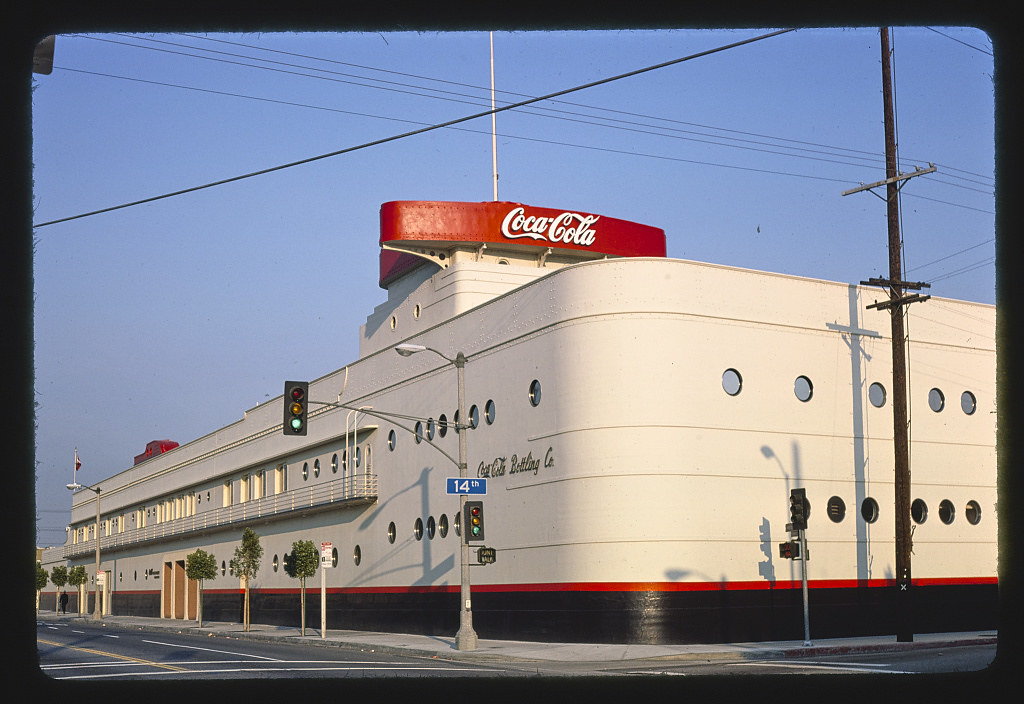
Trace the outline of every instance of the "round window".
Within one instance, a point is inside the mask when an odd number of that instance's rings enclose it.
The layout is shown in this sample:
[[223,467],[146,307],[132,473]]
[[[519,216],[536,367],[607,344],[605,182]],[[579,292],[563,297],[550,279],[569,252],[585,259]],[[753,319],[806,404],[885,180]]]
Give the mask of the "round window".
[[845,503],[839,496],[832,496],[828,501],[826,509],[829,518],[832,522],[837,523],[841,522],[844,518],[846,509]]
[[961,396],[961,407],[964,413],[968,415],[974,414],[977,404],[975,396],[969,391],[964,391]]
[[495,405],[493,400],[488,400],[485,405],[485,420],[488,425],[493,424],[495,417]]
[[861,508],[861,515],[865,522],[870,524],[876,522],[879,517],[879,506],[876,500],[870,497],[866,497],[862,503]]
[[421,540],[423,536],[423,528],[424,530],[423,522],[421,518],[417,518],[414,525],[414,535],[417,540]]
[[739,394],[742,388],[742,378],[737,370],[730,368],[723,372],[722,379],[722,386],[726,393],[731,396],[735,396]]
[[885,404],[886,398],[886,392],[885,388],[882,384],[875,382],[870,385],[869,390],[869,402],[874,406],[880,408]]
[[912,502],[911,509],[911,516],[914,522],[918,524],[922,524],[927,520],[928,510],[927,504],[922,499],[917,499]]
[[928,400],[929,406],[934,412],[939,412],[943,410],[944,406],[944,394],[937,388],[932,388],[929,392]]
[[531,383],[529,389],[529,397],[531,405],[535,407],[539,405],[541,398],[541,386],[539,381],[535,379]]
[[395,449],[397,440],[396,435],[393,429],[389,431],[388,442],[387,440],[389,450],[393,451]]
[[972,500],[967,503],[965,510],[965,519],[972,525],[976,525],[980,522],[981,514],[981,509],[979,504],[976,501]]
[[394,522],[390,522],[388,526],[387,533],[388,542],[392,544],[395,542],[396,536],[396,526]]
[[955,508],[951,501],[947,500],[944,500],[939,503],[938,513],[941,523],[948,525],[953,523],[955,516]]
[[805,376],[798,376],[794,383],[794,393],[801,402],[806,402],[810,400],[813,394],[813,385],[809,378]]

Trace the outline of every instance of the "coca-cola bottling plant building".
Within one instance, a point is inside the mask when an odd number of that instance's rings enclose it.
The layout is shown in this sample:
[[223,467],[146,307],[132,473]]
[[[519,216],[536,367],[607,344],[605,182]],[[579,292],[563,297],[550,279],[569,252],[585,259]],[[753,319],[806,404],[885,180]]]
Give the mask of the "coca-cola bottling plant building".
[[[331,544],[326,601],[327,627],[452,635],[459,626],[462,516],[447,479],[458,476],[459,438],[465,432],[468,478],[486,480],[484,539],[470,544],[494,562],[471,569],[473,625],[480,637],[563,641],[680,642],[800,638],[803,634],[801,562],[783,557],[778,544],[790,541],[790,490],[803,488],[808,499],[809,611],[814,637],[895,632],[894,468],[889,311],[866,308],[880,293],[859,286],[666,258],[665,234],[656,228],[597,215],[507,203],[391,202],[381,206],[380,286],[389,294],[360,328],[360,358],[309,384],[306,435],[283,432],[281,400],[245,410],[240,420],[101,480],[102,610],[173,619],[195,618],[196,586],[184,574],[185,557],[199,547],[213,554],[221,570],[204,588],[204,620],[240,620],[241,584],[228,565],[245,526],[254,526],[264,547],[264,561],[251,587],[253,622],[298,624],[298,581],[286,576],[283,559],[296,539]],[[914,631],[995,628],[997,550],[994,307],[934,297],[911,315],[909,398],[911,417]],[[94,569],[95,493],[77,492],[67,544],[49,552],[46,560]],[[463,353],[466,419],[459,418],[455,358]],[[420,345],[442,353],[396,354],[398,345]],[[91,579],[80,602],[90,610],[96,582]],[[310,599],[306,618],[319,619],[319,599]],[[44,608],[58,596],[51,586],[43,595]]]

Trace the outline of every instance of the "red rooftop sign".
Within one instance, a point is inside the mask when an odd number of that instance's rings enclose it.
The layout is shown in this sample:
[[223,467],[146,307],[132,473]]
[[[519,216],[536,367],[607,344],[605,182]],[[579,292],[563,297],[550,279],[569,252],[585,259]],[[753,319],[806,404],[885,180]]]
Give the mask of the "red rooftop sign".
[[[380,215],[380,243],[396,245],[401,242],[438,246],[461,243],[518,245],[586,251],[596,254],[623,257],[666,257],[666,243],[664,231],[654,227],[594,214],[530,206],[512,202],[486,202],[476,203],[421,201],[394,201],[382,204]],[[381,256],[381,287],[418,264],[411,255],[382,249]]]

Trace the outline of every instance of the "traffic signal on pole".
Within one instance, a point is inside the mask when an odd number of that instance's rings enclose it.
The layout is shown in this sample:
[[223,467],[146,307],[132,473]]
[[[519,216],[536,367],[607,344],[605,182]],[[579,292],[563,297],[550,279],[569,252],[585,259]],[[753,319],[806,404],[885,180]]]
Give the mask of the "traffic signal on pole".
[[792,530],[805,530],[807,527],[807,520],[809,512],[809,506],[806,497],[805,488],[791,489],[790,500],[790,513]]
[[298,435],[305,436],[307,432],[308,397],[308,382],[289,381],[285,382],[284,404],[284,415],[283,432],[287,435]]
[[465,501],[465,538],[467,542],[484,540],[484,522],[483,501]]

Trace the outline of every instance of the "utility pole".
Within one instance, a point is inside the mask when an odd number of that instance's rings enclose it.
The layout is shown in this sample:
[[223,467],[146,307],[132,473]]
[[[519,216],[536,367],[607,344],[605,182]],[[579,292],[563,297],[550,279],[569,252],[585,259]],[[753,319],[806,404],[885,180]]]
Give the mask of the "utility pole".
[[903,306],[930,298],[917,294],[905,295],[905,290],[929,287],[927,283],[902,281],[898,194],[903,182],[911,177],[936,171],[934,166],[907,174],[899,173],[897,168],[895,123],[893,105],[888,27],[880,28],[882,69],[886,164],[886,180],[846,191],[844,195],[886,185],[889,262],[889,279],[874,278],[860,283],[886,287],[889,291],[889,300],[866,307],[890,310],[893,372],[892,393],[894,438],[895,557],[897,588],[895,603],[897,611],[896,635],[899,642],[913,642],[914,623],[911,587],[911,535],[909,446],[907,412],[905,339]]

